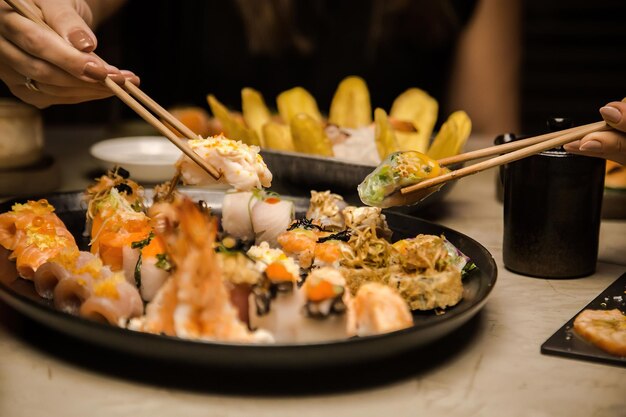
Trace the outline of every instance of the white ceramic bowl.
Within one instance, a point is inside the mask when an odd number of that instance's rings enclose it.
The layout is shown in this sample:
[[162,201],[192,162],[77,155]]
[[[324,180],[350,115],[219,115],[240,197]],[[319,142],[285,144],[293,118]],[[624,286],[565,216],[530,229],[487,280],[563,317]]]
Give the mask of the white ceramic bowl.
[[174,164],[183,153],[164,136],[130,136],[103,140],[93,145],[90,149],[90,153],[99,163],[102,168],[109,169],[116,165],[120,166],[129,171],[131,178],[139,182],[157,183],[169,180],[176,174]]

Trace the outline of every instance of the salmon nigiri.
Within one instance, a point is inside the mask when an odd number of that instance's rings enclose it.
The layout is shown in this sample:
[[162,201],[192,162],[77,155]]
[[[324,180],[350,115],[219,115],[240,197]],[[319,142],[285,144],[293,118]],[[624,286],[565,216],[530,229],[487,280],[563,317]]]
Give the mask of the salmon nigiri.
[[26,279],[32,279],[36,270],[50,258],[66,248],[77,248],[75,240],[60,218],[54,212],[54,208],[45,198],[37,201],[29,201],[23,204],[14,204],[11,211],[0,214],[0,244],[11,252],[8,258],[16,260],[16,267],[19,275]]

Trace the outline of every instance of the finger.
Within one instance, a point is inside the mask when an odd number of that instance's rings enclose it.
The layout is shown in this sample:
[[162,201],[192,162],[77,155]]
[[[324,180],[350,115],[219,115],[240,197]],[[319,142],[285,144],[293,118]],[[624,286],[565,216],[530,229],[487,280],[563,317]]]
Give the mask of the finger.
[[79,51],[86,52],[92,52],[97,47],[97,39],[90,27],[93,18],[91,10],[83,1],[75,1],[71,6],[67,1],[61,0],[47,0],[43,1],[39,0],[37,3],[41,10],[47,24],[56,32]]
[[[76,87],[61,87],[38,82],[33,80],[36,92],[26,86],[25,77],[9,68],[0,66],[0,77],[10,89],[13,94],[24,101],[34,105],[66,104],[108,97],[112,94],[110,90],[101,84],[83,83]],[[81,100],[75,99],[80,96]]]
[[[42,27],[16,13],[9,13],[4,18],[3,23],[0,27],[0,35],[28,55],[38,58],[42,61],[46,61],[70,74],[87,82],[94,82],[93,78],[87,76],[84,71],[87,64],[91,63],[100,69],[99,76],[106,77],[105,63],[96,56],[79,51],[57,34],[52,34],[50,30]],[[36,66],[27,71],[35,75],[34,79],[43,79],[37,72],[40,68]],[[21,64],[29,64],[31,61],[22,61]],[[20,72],[26,72],[23,67]]]
[[600,112],[604,120],[611,126],[623,132],[626,132],[626,102],[619,102],[615,101],[617,102],[612,102],[601,108]]
[[[60,68],[55,66],[50,63],[27,54],[5,39],[0,36],[0,58],[5,65],[10,64],[15,72],[23,76],[27,76],[40,82],[67,87],[74,87],[87,83],[95,85],[100,84],[92,78],[87,78],[88,82],[75,77]],[[93,77],[107,76],[107,72],[115,73],[120,71],[113,67],[103,67],[88,62],[84,70]]]
[[132,72],[127,70],[120,70],[121,74],[123,75],[125,79],[129,81],[136,86],[140,86],[140,78]]
[[110,97],[111,93],[108,91],[99,92],[91,89],[87,90],[74,89],[75,95],[67,94],[63,97],[55,96],[46,93],[42,90],[42,86],[36,86],[40,91],[33,91],[24,84],[12,84],[8,86],[11,93],[23,101],[39,108],[42,109],[55,104],[73,104]]
[[579,141],[573,142],[564,146],[565,150],[572,153],[603,158],[610,159],[622,164],[626,164],[626,133],[615,131],[606,131],[602,132],[595,132],[587,135]]

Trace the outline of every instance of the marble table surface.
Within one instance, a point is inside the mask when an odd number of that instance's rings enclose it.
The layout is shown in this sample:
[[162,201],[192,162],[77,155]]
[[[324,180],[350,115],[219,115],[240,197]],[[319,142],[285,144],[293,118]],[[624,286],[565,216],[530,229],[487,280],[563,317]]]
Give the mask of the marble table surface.
[[[0,302],[0,416],[12,417],[31,416],[259,416],[412,416],[416,415],[475,416],[626,416],[626,368],[616,366],[540,354],[540,345],[588,303],[626,271],[626,220],[602,220],[597,270],[592,276],[568,280],[554,280],[525,277],[508,271],[502,263],[502,205],[495,197],[495,171],[487,171],[458,181],[442,204],[420,215],[474,238],[491,252],[498,266],[498,280],[485,306],[480,313],[453,334],[426,347],[375,363],[303,375],[279,374],[252,375],[207,369],[190,369],[149,362],[83,343],[40,325]],[[59,166],[61,190],[80,190],[92,179],[95,165],[88,153],[89,144],[112,134],[105,128],[57,127],[46,130],[47,150]],[[470,138],[469,148],[489,146],[489,139]]]

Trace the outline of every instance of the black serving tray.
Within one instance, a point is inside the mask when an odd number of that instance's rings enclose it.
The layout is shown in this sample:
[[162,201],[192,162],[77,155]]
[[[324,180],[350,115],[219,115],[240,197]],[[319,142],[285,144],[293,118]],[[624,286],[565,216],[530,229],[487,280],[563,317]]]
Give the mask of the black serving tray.
[[[367,367],[376,360],[389,359],[426,345],[455,331],[481,310],[496,283],[497,266],[490,252],[475,240],[457,231],[417,218],[391,212],[386,214],[386,219],[396,238],[401,239],[421,234],[443,235],[478,266],[464,280],[464,293],[461,301],[441,314],[431,311],[414,313],[414,325],[408,328],[384,334],[314,343],[248,344],[211,341],[204,342],[139,332],[95,322],[57,310],[46,300],[37,295],[31,281],[16,278],[15,266],[10,262],[0,262],[0,300],[29,317],[52,329],[105,349],[110,349],[135,357],[192,366],[244,370],[301,371],[351,365]],[[82,191],[67,193],[58,193],[44,196],[55,208],[58,215],[83,249],[87,247],[87,239],[83,234],[85,220],[85,205]],[[180,188],[179,190],[195,200],[204,200],[215,214],[220,214],[224,191]],[[294,200],[297,215],[305,215],[309,200],[284,196]],[[24,202],[24,198],[0,203],[0,213],[10,210],[13,203]],[[415,360],[425,360],[422,356]]]
[[[547,340],[541,347],[541,353],[551,355],[556,355],[576,359],[585,360],[626,367],[626,357],[613,355],[602,350],[584,339],[575,332],[573,328],[573,324],[576,314]],[[602,309],[609,310],[617,308],[624,313],[626,309],[626,273],[624,273],[614,282],[601,293],[583,309]]]

